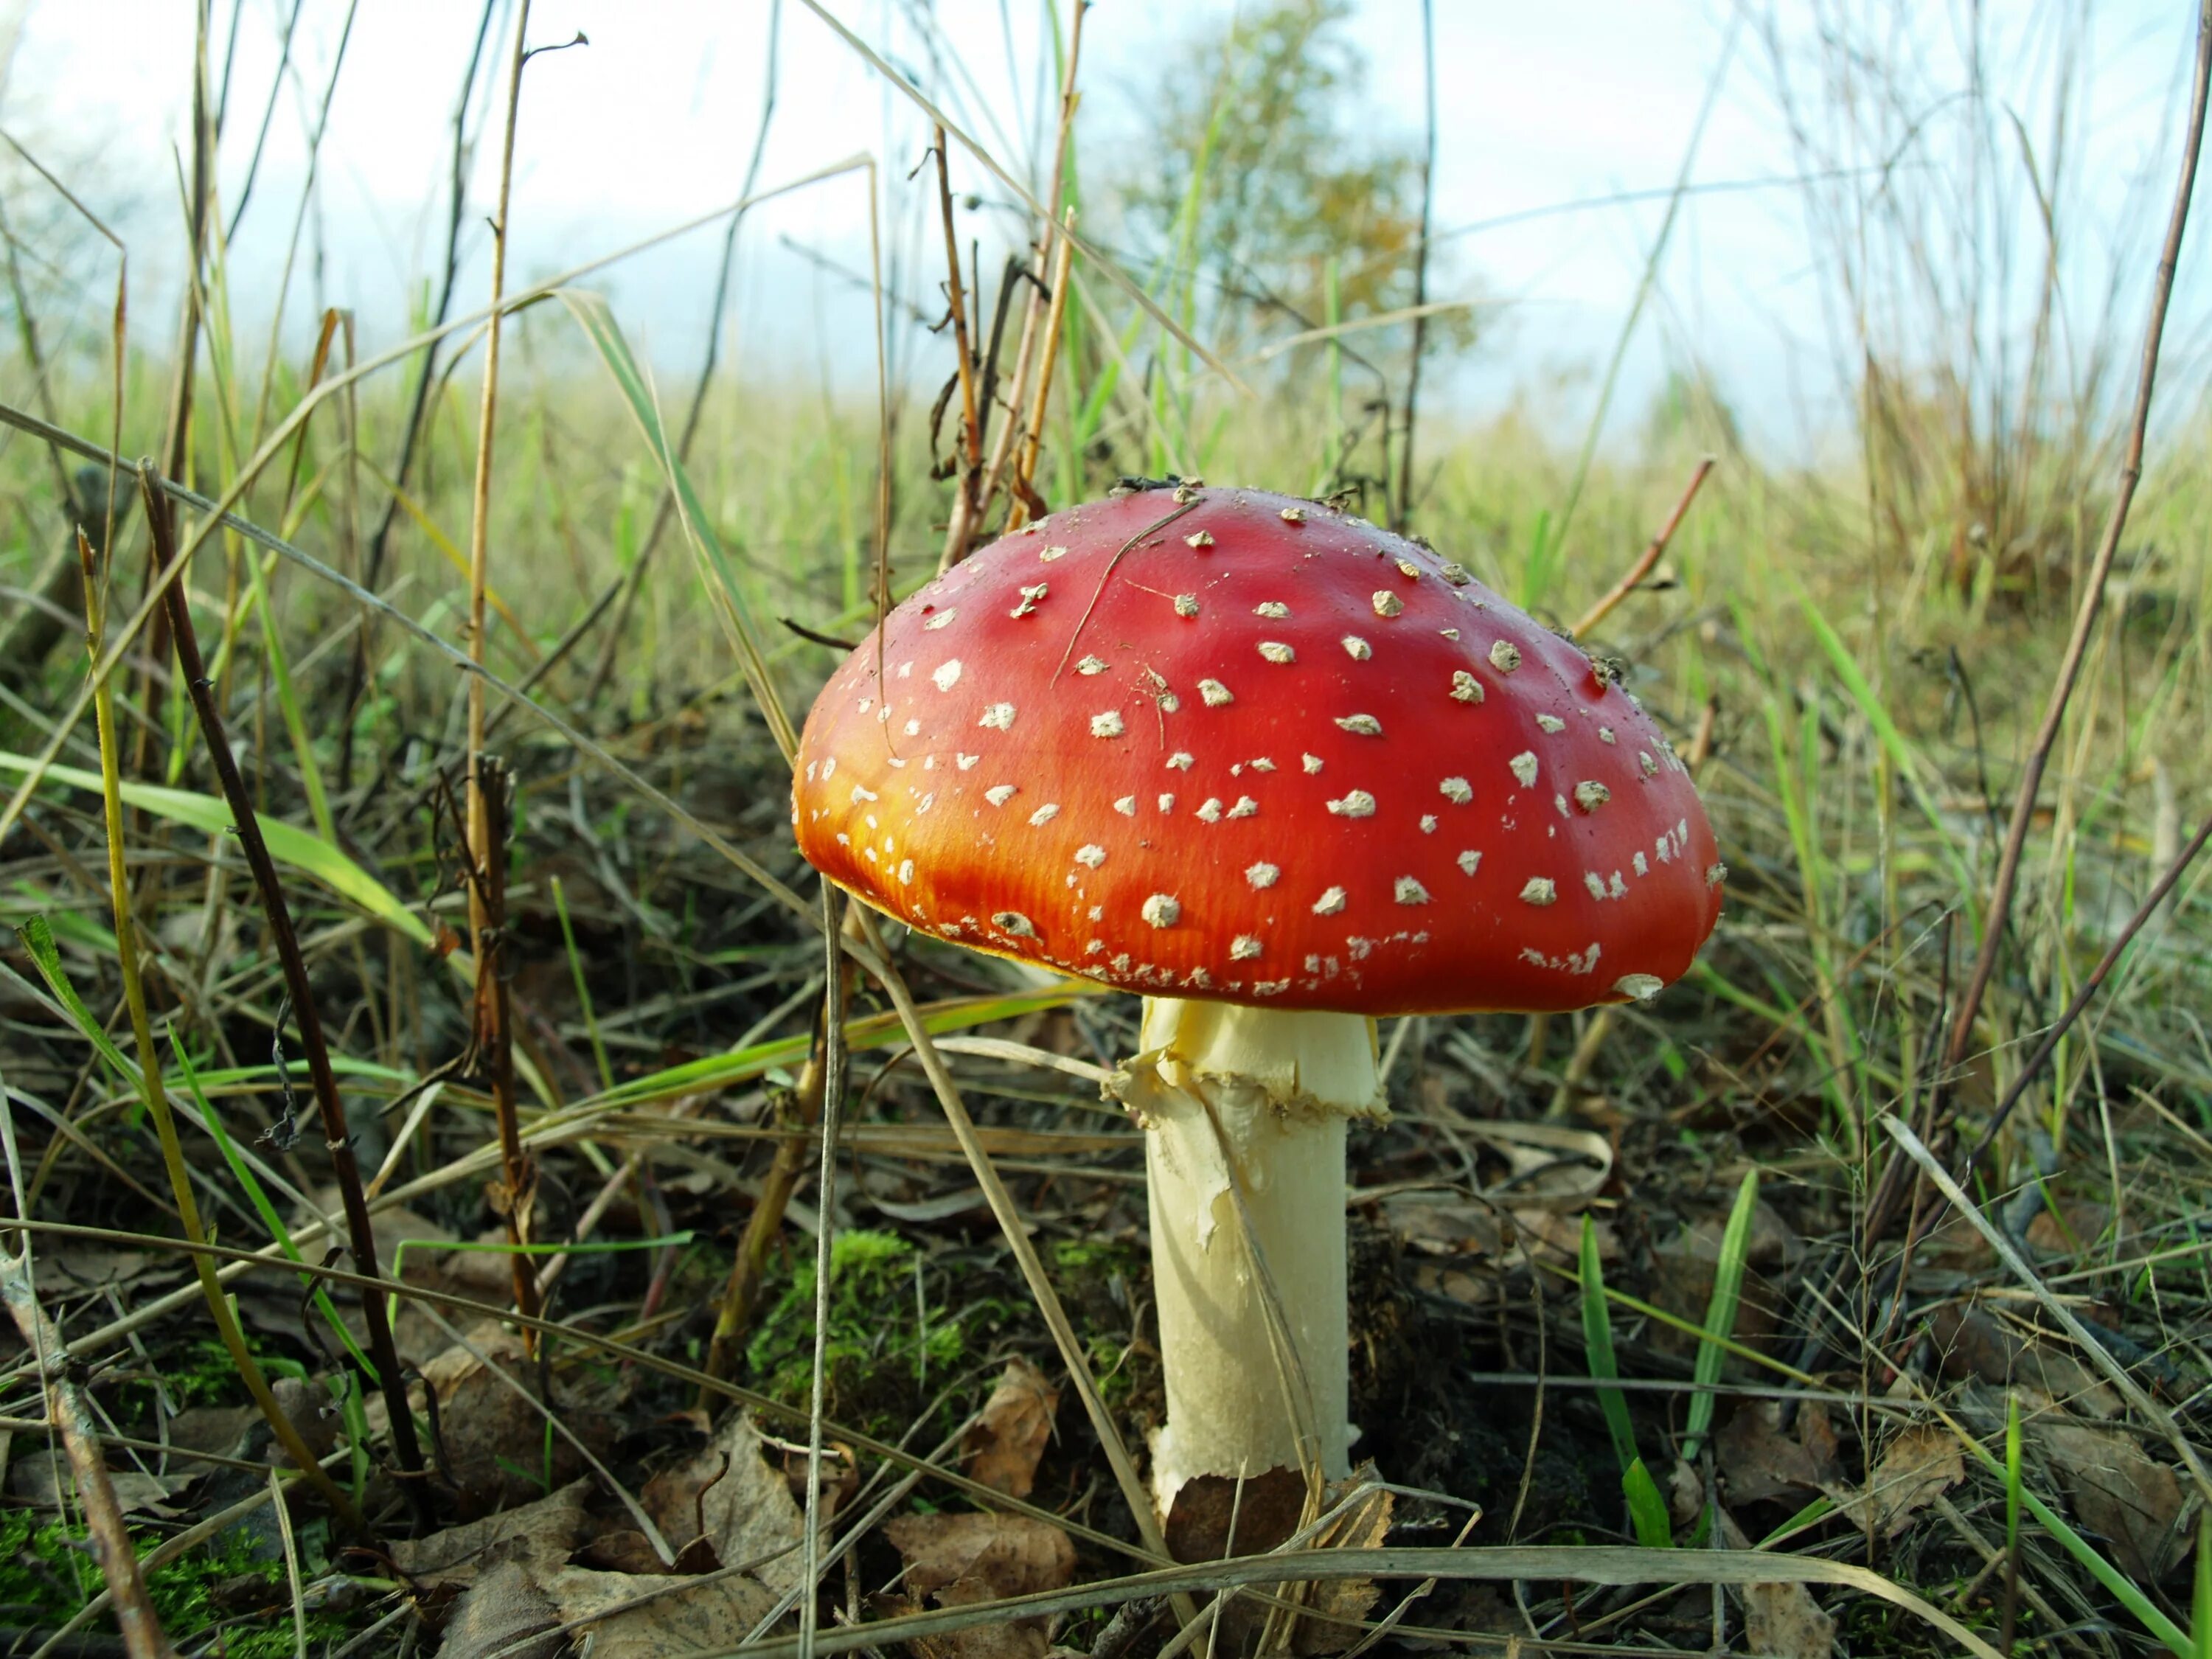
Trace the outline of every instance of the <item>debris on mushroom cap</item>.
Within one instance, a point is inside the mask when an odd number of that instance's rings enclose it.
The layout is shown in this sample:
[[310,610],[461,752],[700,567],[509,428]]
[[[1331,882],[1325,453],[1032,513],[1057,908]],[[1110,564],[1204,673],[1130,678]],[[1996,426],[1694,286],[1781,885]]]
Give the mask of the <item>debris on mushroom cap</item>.
[[909,598],[833,674],[808,718],[799,755],[793,810],[800,851],[830,878],[899,920],[941,938],[1144,993],[1364,1013],[1566,1009],[1647,996],[1682,974],[1719,916],[1725,867],[1689,776],[1651,717],[1616,684],[1593,678],[1588,658],[1431,550],[1331,507],[1256,491],[1194,486],[1186,492],[1139,490],[1051,515],[1040,532],[1055,550],[1048,596],[1037,593],[1036,539],[1021,535],[990,545]]

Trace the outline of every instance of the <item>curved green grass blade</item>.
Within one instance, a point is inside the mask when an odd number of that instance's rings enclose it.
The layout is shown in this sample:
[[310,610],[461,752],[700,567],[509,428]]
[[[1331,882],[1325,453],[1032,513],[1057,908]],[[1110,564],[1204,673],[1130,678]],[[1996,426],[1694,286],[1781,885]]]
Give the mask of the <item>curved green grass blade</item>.
[[[340,849],[304,829],[268,817],[256,815],[272,860],[313,879],[364,913],[427,949],[434,945],[430,929],[412,908]],[[212,835],[234,834],[234,822],[229,806],[220,799],[188,790],[125,781],[118,785],[123,801],[163,819]],[[103,787],[98,775],[61,764],[44,768],[45,781],[98,794]],[[0,752],[0,771],[27,775],[38,769],[34,761],[11,752]]]

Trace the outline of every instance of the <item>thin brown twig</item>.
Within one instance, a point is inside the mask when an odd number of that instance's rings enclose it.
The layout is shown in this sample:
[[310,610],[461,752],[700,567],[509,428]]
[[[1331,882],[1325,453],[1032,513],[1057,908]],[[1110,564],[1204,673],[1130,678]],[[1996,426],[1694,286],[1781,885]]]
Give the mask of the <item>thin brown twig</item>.
[[[537,1312],[536,1281],[529,1255],[535,1182],[532,1165],[521,1146],[513,1085],[511,1038],[503,966],[506,775],[485,753],[486,703],[484,681],[480,674],[468,677],[465,767],[467,851],[472,875],[467,884],[471,948],[477,967],[473,1047],[489,1074],[502,1165],[501,1209],[509,1241],[515,1306],[525,1314]],[[492,245],[490,310],[486,327],[471,529],[468,641],[471,659],[480,667],[485,662],[491,477],[502,336],[504,282],[514,151],[532,0],[520,0],[514,25]]]
[[2081,670],[2142,468],[2147,431],[2166,319],[2176,275],[2206,122],[2208,88],[2212,88],[2212,0],[2200,0],[2191,108],[2174,198],[2153,286],[2127,444],[2115,499],[2080,600],[2069,639],[2023,769],[1983,926],[1979,951],[1961,995],[1945,1051],[1945,1074],[1954,1073],[1972,1052],[1977,1018],[2002,950],[2009,911],[2040,786]]
[[[292,1006],[346,1219],[350,1252],[371,1277],[380,1272],[374,1229],[310,981],[289,908],[212,692],[182,584],[168,586],[166,597],[176,652],[210,758],[235,825],[238,842],[256,884]],[[368,1294],[362,1303],[369,1352],[388,1409],[394,1455],[420,1516],[429,1520],[428,1494],[420,1478],[423,1468],[403,1375],[383,1300]],[[172,505],[159,489],[150,463],[140,463],[139,483],[158,572],[175,556]]]
[[1716,465],[1716,457],[1709,456],[1701,459],[1665,523],[1628,571],[1575,623],[1571,631],[1577,639],[1584,637],[1647,578],[1660,560],[1705,481]]
[[[1059,240],[1051,283],[1051,298],[1045,325],[1042,362],[1039,370],[1025,435],[1010,488],[1015,499],[1008,522],[1008,530],[1019,529],[1038,502],[1032,483],[1041,449],[1048,405],[1064,328],[1073,246],[1072,239],[1063,233]],[[1074,208],[1066,210],[1062,230],[1072,230],[1077,218]]]

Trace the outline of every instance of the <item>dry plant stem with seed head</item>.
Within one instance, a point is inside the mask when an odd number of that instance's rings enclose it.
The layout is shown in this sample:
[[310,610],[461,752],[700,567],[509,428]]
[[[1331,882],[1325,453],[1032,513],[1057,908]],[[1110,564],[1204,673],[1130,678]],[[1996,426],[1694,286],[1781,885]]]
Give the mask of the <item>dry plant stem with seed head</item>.
[[[346,1216],[349,1246],[365,1274],[380,1273],[373,1225],[312,986],[287,903],[206,676],[184,586],[179,582],[166,590],[171,630],[181,671],[275,943],[309,1071],[334,1177]],[[419,1517],[430,1519],[429,1498],[404,1381],[383,1301],[369,1295],[362,1303],[369,1352],[388,1411],[395,1458]],[[165,568],[174,555],[173,507],[156,486],[150,465],[142,461],[137,477],[157,569]]]
[[1683,972],[1718,915],[1723,869],[1695,791],[1662,734],[1609,673],[1433,552],[1319,504],[1258,492],[1181,486],[1173,514],[1144,490],[1059,513],[988,547],[905,601],[829,680],[802,735],[793,811],[801,852],[835,882],[904,923],[957,943],[1143,994],[1140,1047],[1109,1087],[1146,1127],[1153,1255],[1169,1418],[1154,1441],[1153,1495],[1164,1518],[1193,1480],[1234,1483],[1285,1473],[1307,1491],[1349,1474],[1344,1152],[1347,1121],[1383,1112],[1371,1022],[1376,1015],[1482,1008],[1562,1009],[1650,997]]
[[[536,1284],[529,1256],[536,1176],[520,1142],[513,1082],[510,1019],[500,941],[506,922],[504,901],[506,775],[485,752],[485,683],[480,673],[468,678],[465,768],[471,939],[477,969],[473,1042],[490,1082],[502,1158],[500,1208],[513,1249],[512,1272],[517,1310],[527,1314],[537,1311]],[[471,659],[481,669],[485,661],[491,479],[502,328],[505,264],[515,139],[532,0],[520,0],[514,21],[492,246],[490,308],[486,327],[471,529],[468,640]]]

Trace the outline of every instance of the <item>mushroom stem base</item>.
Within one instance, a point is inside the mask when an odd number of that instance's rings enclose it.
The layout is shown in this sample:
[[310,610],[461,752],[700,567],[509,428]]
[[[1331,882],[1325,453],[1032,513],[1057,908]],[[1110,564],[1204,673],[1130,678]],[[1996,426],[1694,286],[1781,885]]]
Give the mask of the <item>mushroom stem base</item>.
[[1348,1118],[1383,1115],[1372,1023],[1360,1015],[1268,1011],[1217,1003],[1146,999],[1140,1054],[1118,1073],[1112,1091],[1146,1127],[1151,1232],[1168,1419],[1152,1437],[1154,1497],[1164,1516],[1187,1481],[1202,1475],[1255,1479],[1275,1468],[1312,1468],[1328,1480],[1349,1474],[1348,1364],[1344,1157]]

